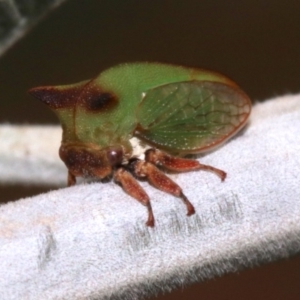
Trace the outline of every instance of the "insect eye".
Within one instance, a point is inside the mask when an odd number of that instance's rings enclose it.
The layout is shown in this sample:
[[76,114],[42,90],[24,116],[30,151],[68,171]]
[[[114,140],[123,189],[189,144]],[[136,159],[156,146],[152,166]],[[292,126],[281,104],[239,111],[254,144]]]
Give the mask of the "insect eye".
[[117,147],[110,147],[107,151],[107,156],[108,160],[112,166],[116,166],[121,164],[123,159],[123,149],[121,147],[115,146]]

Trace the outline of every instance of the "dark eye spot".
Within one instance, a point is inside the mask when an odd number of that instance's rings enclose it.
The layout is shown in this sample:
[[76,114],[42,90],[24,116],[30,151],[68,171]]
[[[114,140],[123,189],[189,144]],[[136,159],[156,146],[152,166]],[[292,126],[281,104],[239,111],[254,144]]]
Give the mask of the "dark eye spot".
[[96,94],[96,93],[88,96],[85,100],[85,108],[90,111],[98,112],[103,111],[107,111],[112,109],[116,106],[118,102],[116,96],[110,93],[104,93]]

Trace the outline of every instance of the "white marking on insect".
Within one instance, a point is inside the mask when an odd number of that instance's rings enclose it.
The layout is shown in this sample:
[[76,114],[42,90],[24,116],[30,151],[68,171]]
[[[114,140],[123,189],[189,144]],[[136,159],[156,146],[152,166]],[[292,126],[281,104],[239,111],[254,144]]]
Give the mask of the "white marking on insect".
[[134,137],[130,139],[130,143],[131,143],[133,150],[132,156],[143,160],[144,158],[144,154],[146,150],[151,148],[152,147],[142,142],[141,141],[141,140],[135,137]]

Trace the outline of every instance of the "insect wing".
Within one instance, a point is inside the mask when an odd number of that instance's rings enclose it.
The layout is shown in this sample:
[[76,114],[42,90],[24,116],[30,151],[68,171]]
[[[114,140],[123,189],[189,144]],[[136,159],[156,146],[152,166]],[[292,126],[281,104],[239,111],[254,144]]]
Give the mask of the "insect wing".
[[135,134],[140,138],[153,145],[171,152],[184,153],[195,153],[204,152],[213,148],[224,142],[239,130],[246,122],[249,116],[251,109],[251,102],[247,95],[237,87],[218,82],[204,81],[188,81],[184,82],[176,82],[156,87],[146,92],[143,99],[138,108],[137,113],[138,125]]

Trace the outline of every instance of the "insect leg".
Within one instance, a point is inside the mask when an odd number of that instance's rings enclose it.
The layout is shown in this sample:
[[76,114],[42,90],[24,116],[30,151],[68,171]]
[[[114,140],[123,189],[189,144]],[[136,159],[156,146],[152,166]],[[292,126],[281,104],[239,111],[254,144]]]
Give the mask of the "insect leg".
[[149,149],[145,152],[145,160],[152,163],[156,165],[160,165],[171,171],[183,172],[195,170],[203,170],[210,171],[216,174],[220,177],[223,182],[226,177],[226,172],[208,165],[201,164],[196,160],[177,157],[172,156],[153,148]]
[[139,177],[146,177],[149,182],[154,186],[159,189],[182,199],[185,204],[187,208],[187,215],[189,216],[195,213],[195,210],[193,206],[187,198],[183,193],[181,188],[172,180],[168,177],[160,170],[156,166],[149,162],[142,161],[137,159],[135,159],[130,162],[129,166],[134,174],[135,174]]
[[68,186],[72,186],[76,184],[76,178],[69,170],[68,172]]
[[147,226],[154,227],[154,222],[155,222],[153,213],[149,197],[147,194],[134,177],[127,171],[123,168],[118,168],[114,173],[114,179],[115,181],[120,183],[125,191],[131,196],[147,207],[148,211],[148,219],[146,223]]

